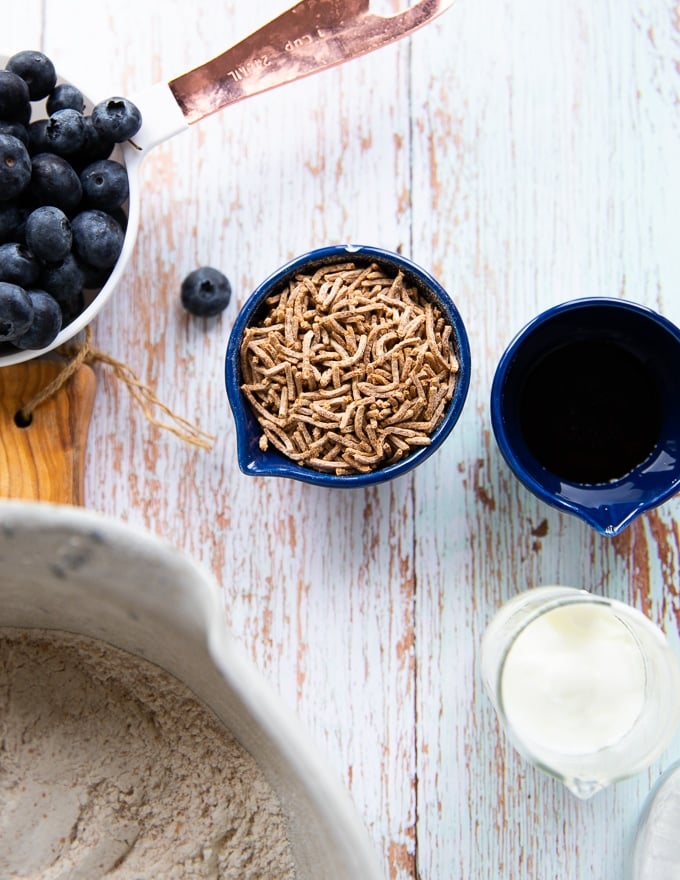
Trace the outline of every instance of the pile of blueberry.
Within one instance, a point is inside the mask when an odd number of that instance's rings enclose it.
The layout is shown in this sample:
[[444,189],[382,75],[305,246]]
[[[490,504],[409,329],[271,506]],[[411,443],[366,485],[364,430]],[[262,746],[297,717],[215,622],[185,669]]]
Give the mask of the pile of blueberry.
[[[114,97],[104,100],[86,114],[82,92],[69,83],[58,84],[54,64],[40,51],[22,51],[12,56],[0,74],[0,347],[37,350],[51,345],[61,329],[77,317],[84,308],[85,291],[101,289],[114,266],[122,249],[127,219],[125,208],[129,192],[127,172],[122,164],[111,157],[116,144],[134,137],[141,125],[140,111],[126,98]],[[31,120],[38,102],[44,102],[46,117]]]

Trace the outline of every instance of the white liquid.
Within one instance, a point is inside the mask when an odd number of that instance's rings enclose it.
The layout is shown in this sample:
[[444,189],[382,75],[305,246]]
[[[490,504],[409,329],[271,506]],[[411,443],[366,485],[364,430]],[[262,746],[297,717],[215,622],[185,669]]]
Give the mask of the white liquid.
[[515,734],[540,761],[541,754],[588,755],[619,742],[634,725],[642,710],[645,696],[645,667],[638,645],[627,627],[618,620],[609,608],[594,604],[556,608],[529,624],[516,639],[505,660],[501,688],[502,703],[509,725]]

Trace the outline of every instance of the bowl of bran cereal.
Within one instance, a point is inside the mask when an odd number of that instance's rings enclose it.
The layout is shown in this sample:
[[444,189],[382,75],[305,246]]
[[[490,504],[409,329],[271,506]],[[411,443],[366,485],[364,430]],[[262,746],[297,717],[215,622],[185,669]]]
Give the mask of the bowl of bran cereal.
[[457,307],[438,281],[422,268],[400,254],[370,246],[340,245],[321,248],[297,257],[273,273],[255,289],[238,314],[228,342],[225,365],[226,391],[236,427],[238,465],[243,474],[277,476],[329,487],[355,487],[383,482],[410,471],[431,456],[450,434],[462,412],[470,381],[470,354],[467,334]]

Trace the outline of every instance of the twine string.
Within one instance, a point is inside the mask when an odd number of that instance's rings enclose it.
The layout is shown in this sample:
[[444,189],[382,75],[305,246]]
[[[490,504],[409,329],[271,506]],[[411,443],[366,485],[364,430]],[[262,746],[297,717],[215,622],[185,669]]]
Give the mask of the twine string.
[[[88,325],[84,330],[85,336],[83,342],[79,344],[67,343],[56,350],[67,359],[64,367],[57,376],[23,406],[19,412],[20,417],[28,424],[34,411],[57,393],[83,364],[101,363],[111,368],[116,378],[123,382],[149,422],[155,426],[170,432],[185,442],[206,449],[211,449],[216,436],[203,431],[185,418],[172,411],[156,394],[149,386],[142,382],[131,367],[93,346],[91,329]],[[155,415],[156,410],[162,414],[164,419]]]

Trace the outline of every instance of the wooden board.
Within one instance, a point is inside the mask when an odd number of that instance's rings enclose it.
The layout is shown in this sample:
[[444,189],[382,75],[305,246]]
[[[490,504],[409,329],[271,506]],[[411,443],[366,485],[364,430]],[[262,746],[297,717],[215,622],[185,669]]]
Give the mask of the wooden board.
[[96,389],[96,380],[93,370],[87,365],[80,366],[62,387],[41,404],[26,418],[23,413],[28,404],[62,373],[65,363],[61,360],[48,360],[44,358],[0,369],[0,498],[27,499],[58,503],[83,505],[84,496],[84,469],[87,438]]

